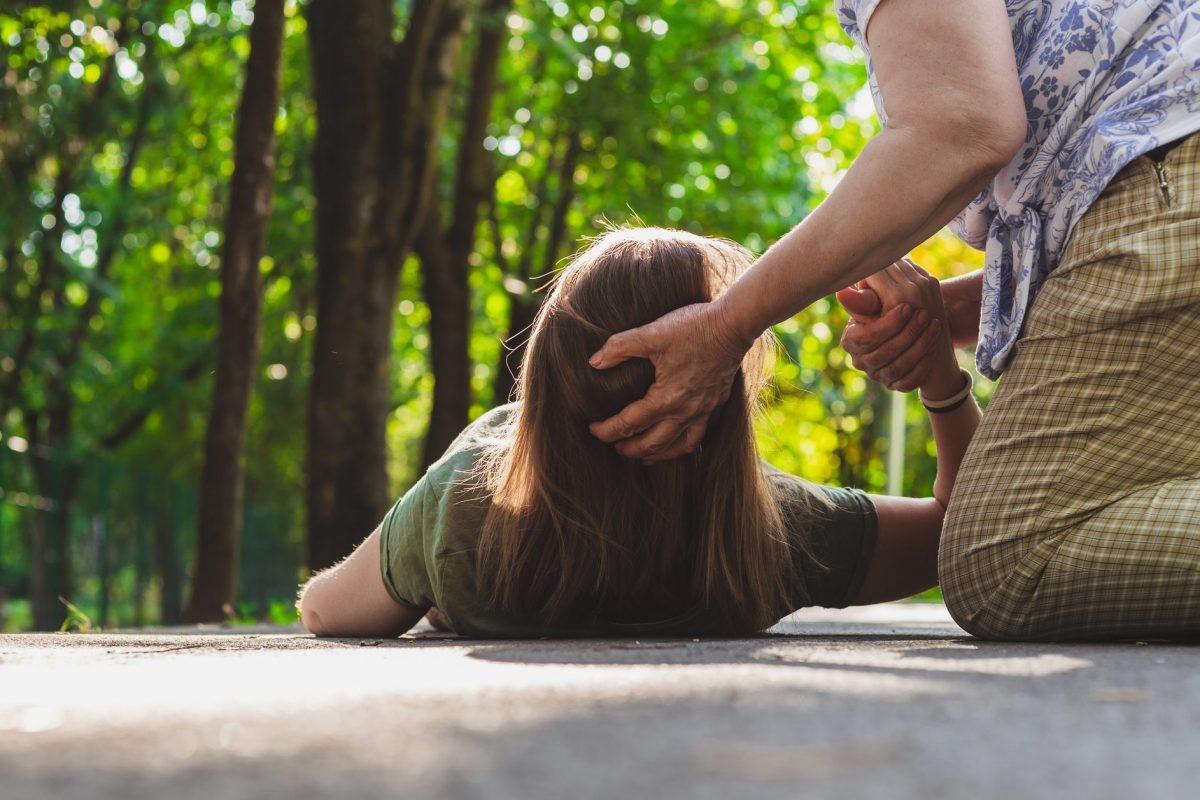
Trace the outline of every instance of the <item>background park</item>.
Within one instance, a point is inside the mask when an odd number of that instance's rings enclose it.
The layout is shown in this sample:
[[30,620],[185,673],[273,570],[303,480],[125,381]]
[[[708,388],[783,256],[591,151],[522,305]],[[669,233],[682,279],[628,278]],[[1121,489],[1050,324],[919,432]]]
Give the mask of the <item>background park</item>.
[[[1017,644],[970,639],[938,602],[804,610],[751,638],[482,641],[417,628],[401,639],[312,638],[295,623],[296,584],[352,549],[469,420],[509,397],[527,327],[554,268],[607,223],[643,222],[729,237],[759,253],[818,205],[877,129],[862,58],[835,21],[833,0],[7,0],[0,5],[0,795],[6,800],[207,800],[218,798],[716,798],[1193,798],[1200,687],[1193,647],[1135,644]],[[820,482],[927,495],[935,474],[927,419],[917,401],[867,382],[838,347],[845,312],[829,297],[776,328],[783,345],[757,431],[763,454],[781,468]],[[916,261],[942,278],[977,268],[981,257],[943,233],[916,250]]]
[[[760,252],[818,204],[876,128],[861,57],[835,22],[831,1],[433,0],[426,2],[80,0],[5,4],[0,21],[0,630],[90,629],[223,620],[290,622],[297,582],[348,553],[469,419],[509,397],[526,326],[556,265],[605,222],[640,221],[730,237]],[[837,344],[845,314],[830,297],[777,328],[783,347],[758,433],[763,452],[775,465],[817,481],[910,493],[928,493],[934,467],[924,414],[854,371]],[[940,277],[978,267],[979,255],[943,235],[918,250],[915,260]]]

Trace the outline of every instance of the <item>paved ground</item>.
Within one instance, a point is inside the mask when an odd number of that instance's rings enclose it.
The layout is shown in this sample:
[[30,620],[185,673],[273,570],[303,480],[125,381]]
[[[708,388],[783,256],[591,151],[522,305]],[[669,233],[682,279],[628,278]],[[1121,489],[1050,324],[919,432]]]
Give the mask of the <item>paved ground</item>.
[[0,636],[0,800],[59,798],[214,800],[249,798],[742,798],[1195,798],[1200,787],[1200,648],[1162,645],[1006,645],[967,639],[937,605],[797,614],[770,636],[739,640],[693,640],[482,642],[425,636],[380,642],[314,639],[292,632],[250,633]]

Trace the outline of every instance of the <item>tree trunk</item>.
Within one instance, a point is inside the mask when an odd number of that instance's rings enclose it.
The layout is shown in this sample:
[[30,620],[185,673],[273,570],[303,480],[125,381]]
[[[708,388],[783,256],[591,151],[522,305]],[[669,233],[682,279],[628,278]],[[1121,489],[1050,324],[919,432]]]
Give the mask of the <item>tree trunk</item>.
[[[65,608],[60,598],[69,598],[72,591],[72,580],[69,555],[69,529],[73,498],[68,495],[69,489],[63,482],[52,480],[57,496],[53,496],[53,510],[39,514],[35,520],[32,552],[31,595],[34,631],[53,631],[59,629],[65,617]],[[39,493],[49,487],[39,486]]]
[[232,616],[236,591],[239,548],[243,510],[246,417],[258,362],[262,284],[259,269],[274,192],[274,124],[279,98],[279,69],[283,35],[283,0],[258,0],[250,33],[250,48],[238,117],[235,162],[226,221],[221,273],[220,323],[212,407],[208,423],[199,499],[197,555],[191,598],[184,618],[190,622],[219,621]]
[[111,621],[112,575],[112,566],[111,541],[107,527],[99,515],[93,515],[90,521],[91,534],[96,546],[99,570],[98,581],[99,585],[98,610],[97,616],[99,626],[103,629],[108,627]]
[[430,310],[429,331],[429,360],[434,379],[433,402],[425,438],[422,459],[422,471],[443,455],[448,446],[467,424],[471,402],[471,361],[469,353],[470,321],[470,298],[467,260],[470,254],[462,255],[458,246],[452,253],[439,237],[438,244],[425,248],[421,258],[424,296]]
[[[141,627],[146,624],[145,603],[147,576],[147,558],[143,519],[134,519],[135,573],[133,604],[133,616],[132,623],[134,627]],[[138,506],[144,508],[144,502]]]
[[309,403],[308,512],[308,562],[314,571],[342,559],[377,525],[389,505],[386,428],[391,408],[390,356],[399,273],[432,196],[436,152],[443,125],[456,55],[466,17],[462,2],[430,0],[413,4],[404,41],[393,42],[392,4],[384,2],[341,3],[336,0],[313,0],[307,11],[318,125],[314,161],[317,208],[317,325]]
[[[541,223],[541,213],[535,213],[531,221],[526,247],[529,252],[522,256],[520,274],[516,276],[524,289],[520,292],[509,292],[510,311],[508,329],[497,368],[493,389],[494,403],[501,404],[511,400],[529,337],[529,329],[539,308],[541,295],[536,295],[529,291],[531,255]],[[548,225],[548,234],[539,275],[549,275],[555,270],[568,233],[567,217],[575,195],[574,176],[581,150],[579,132],[571,131],[567,136],[561,160],[556,171],[557,193]],[[543,177],[542,186],[543,192],[548,188]],[[547,198],[541,197],[539,201],[544,202]]]
[[[50,502],[49,507],[36,515],[31,540],[31,595],[34,631],[58,630],[65,617],[65,609],[60,598],[69,599],[73,588],[69,545],[71,516],[78,488],[78,473],[67,447],[71,433],[71,405],[67,400],[69,396],[55,377],[49,383],[54,400],[45,413],[26,412],[26,428],[30,438],[35,484],[39,496]],[[46,424],[44,432],[41,425],[44,418]]]
[[430,363],[434,378],[433,404],[423,449],[422,468],[434,463],[467,424],[472,399],[471,376],[472,364],[469,351],[471,319],[469,280],[471,256],[474,252],[482,207],[492,193],[493,169],[483,141],[491,114],[500,56],[509,33],[505,18],[512,0],[484,0],[458,148],[457,166],[449,226],[443,230],[440,209],[431,209],[418,245],[422,263],[423,293],[430,310]]
[[506,403],[513,399],[513,395],[529,335],[529,327],[535,318],[539,305],[535,296],[529,293],[509,293],[509,309],[508,332],[503,344],[493,383],[493,392],[494,404],[498,405]]
[[175,545],[173,503],[173,493],[168,486],[164,492],[168,503],[159,510],[154,521],[154,551],[157,569],[160,579],[160,623],[165,624],[175,624],[182,620],[182,599],[181,572]]

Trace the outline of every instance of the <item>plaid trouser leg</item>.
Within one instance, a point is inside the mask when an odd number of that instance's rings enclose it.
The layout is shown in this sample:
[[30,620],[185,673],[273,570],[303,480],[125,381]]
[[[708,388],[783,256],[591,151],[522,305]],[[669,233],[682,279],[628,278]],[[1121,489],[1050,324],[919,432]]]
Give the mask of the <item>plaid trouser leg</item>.
[[1141,157],[1124,169],[1079,222],[1063,259],[1037,297],[1011,366],[1001,381],[962,466],[948,512],[939,560],[943,593],[954,617],[967,630],[981,637],[1011,639],[1119,638],[1200,635],[1200,135],[1173,149],[1163,164],[1169,188],[1164,196],[1153,162]]

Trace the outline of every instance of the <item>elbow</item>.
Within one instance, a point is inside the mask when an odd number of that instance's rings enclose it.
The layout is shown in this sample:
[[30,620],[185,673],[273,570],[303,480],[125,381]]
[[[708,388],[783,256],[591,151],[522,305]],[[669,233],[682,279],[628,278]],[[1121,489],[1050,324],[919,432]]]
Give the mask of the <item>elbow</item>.
[[308,632],[318,637],[332,635],[332,631],[323,618],[323,613],[320,609],[319,594],[319,589],[314,580],[305,585],[297,602],[297,606],[302,624]]
[[979,175],[989,180],[1013,161],[1024,145],[1027,137],[1027,118],[1023,104],[1000,104],[998,108],[977,107],[958,111],[948,130],[959,141],[969,163]]
[[[969,186],[973,192],[978,191],[1017,156],[1026,141],[1027,121],[1023,105],[1013,108],[1006,104],[996,110],[978,102],[971,106],[959,102],[953,106],[927,110],[910,121],[910,133],[926,151],[937,154],[938,158],[963,187]],[[889,121],[890,126],[897,128],[905,125],[902,121],[894,125]]]
[[300,611],[301,621],[306,630],[315,636],[319,637],[329,635],[329,631],[324,624],[318,612],[310,607],[301,606]]

